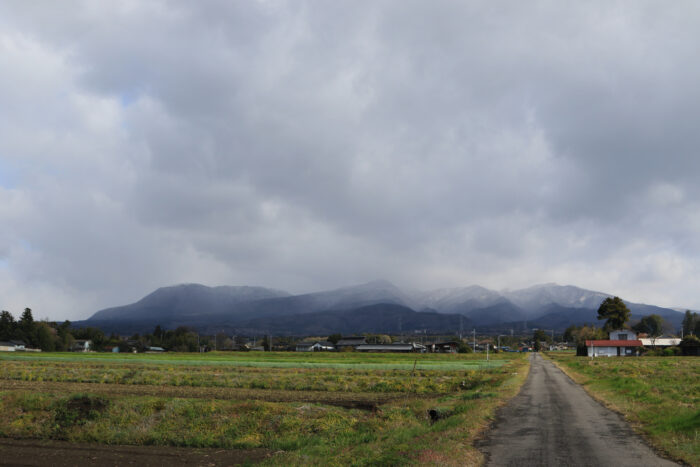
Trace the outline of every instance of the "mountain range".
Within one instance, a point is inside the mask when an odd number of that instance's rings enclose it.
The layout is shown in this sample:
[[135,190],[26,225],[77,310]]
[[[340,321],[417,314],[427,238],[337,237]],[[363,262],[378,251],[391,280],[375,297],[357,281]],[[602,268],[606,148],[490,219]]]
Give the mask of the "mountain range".
[[[361,333],[457,333],[477,328],[480,333],[522,332],[534,328],[562,330],[573,324],[598,323],[597,310],[601,302],[612,294],[592,291],[569,285],[543,284],[520,290],[499,292],[475,285],[466,287],[434,290],[425,292],[404,291],[388,281],[378,280],[359,285],[320,292],[296,295],[265,287],[233,286],[208,287],[198,284],[185,284],[160,288],[135,303],[100,310],[87,320],[73,323],[77,326],[97,326],[105,331],[124,334],[150,332],[156,324],[167,329],[183,326],[190,326],[204,333],[224,332],[242,334],[272,333],[278,335],[324,335],[339,332],[344,334]],[[676,310],[625,301],[635,321],[652,312],[663,317],[671,329],[678,328],[684,315]]]

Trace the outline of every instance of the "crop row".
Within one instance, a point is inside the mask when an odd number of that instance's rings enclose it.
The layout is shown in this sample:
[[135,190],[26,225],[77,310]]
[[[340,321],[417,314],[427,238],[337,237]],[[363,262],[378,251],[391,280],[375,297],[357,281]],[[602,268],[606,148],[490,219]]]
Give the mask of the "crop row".
[[353,392],[403,392],[419,394],[444,393],[475,387],[487,381],[494,385],[502,373],[507,372],[507,368],[494,368],[486,370],[415,370],[324,369],[199,366],[150,365],[92,362],[85,364],[75,362],[37,361],[4,361],[1,378],[12,380],[147,385],[190,386],[260,389],[276,389],[304,391]]

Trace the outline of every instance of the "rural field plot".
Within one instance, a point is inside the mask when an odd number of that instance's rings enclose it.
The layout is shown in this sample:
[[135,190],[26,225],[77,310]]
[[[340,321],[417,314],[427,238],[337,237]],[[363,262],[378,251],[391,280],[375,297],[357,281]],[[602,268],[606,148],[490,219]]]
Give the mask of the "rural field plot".
[[700,465],[700,360],[696,357],[618,357],[589,359],[585,357],[577,357],[570,353],[548,352],[548,356],[571,377],[608,406],[623,414],[639,432],[643,434],[654,446],[691,465]]
[[481,456],[470,443],[487,425],[497,406],[515,394],[527,375],[527,357],[520,354],[499,354],[486,363],[484,355],[417,355],[335,353],[296,354],[292,353],[214,353],[202,355],[182,354],[144,355],[75,354],[9,355],[0,356],[0,436],[14,438],[53,439],[110,444],[204,447],[268,450],[268,456],[262,463],[296,465],[304,464],[357,465],[437,463],[459,465],[477,464]]

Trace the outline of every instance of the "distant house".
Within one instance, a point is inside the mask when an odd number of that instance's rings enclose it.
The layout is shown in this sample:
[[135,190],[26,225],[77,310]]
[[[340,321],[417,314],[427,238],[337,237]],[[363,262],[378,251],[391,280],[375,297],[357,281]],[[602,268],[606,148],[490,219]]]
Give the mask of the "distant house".
[[148,347],[147,347],[145,352],[148,353],[160,353],[165,352],[165,349],[161,347],[155,346],[150,346]]
[[331,342],[325,341],[316,341],[310,342],[305,342],[297,343],[296,348],[296,352],[304,352],[327,351],[331,351],[335,350],[335,346]]
[[591,357],[604,356],[632,356],[637,355],[636,348],[643,345],[642,341],[637,339],[636,335],[633,331],[625,330],[618,330],[610,332],[608,340],[586,340],[587,355]]
[[76,352],[87,352],[91,350],[92,348],[92,341],[90,340],[75,340],[71,348],[71,351]]
[[343,337],[337,342],[335,346],[338,351],[342,351],[342,350],[350,347],[354,349],[360,345],[367,344],[365,336],[352,336],[350,337]]
[[416,343],[392,343],[390,344],[360,344],[355,349],[359,352],[397,352],[401,353],[418,352],[422,353],[427,350],[424,345]]

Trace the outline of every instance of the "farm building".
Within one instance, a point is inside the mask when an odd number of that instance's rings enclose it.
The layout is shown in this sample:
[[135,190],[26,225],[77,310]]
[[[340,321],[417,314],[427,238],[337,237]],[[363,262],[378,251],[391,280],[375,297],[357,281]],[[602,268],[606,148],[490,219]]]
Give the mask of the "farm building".
[[637,355],[636,348],[643,346],[642,341],[638,340],[636,335],[633,331],[625,330],[618,330],[610,332],[608,340],[586,340],[587,355],[592,357],[601,356],[633,356]]
[[356,350],[360,352],[397,352],[401,353],[418,352],[422,353],[427,350],[425,346],[417,343],[393,343],[389,344],[362,344],[357,346]]
[[352,347],[354,350],[357,346],[362,345],[367,343],[365,336],[352,336],[350,337],[344,337],[338,341],[335,347],[338,351],[342,351],[345,347],[346,348]]
[[25,342],[20,340],[12,340],[0,342],[0,351],[22,351],[27,350]]
[[41,349],[35,348],[26,347],[25,342],[20,340],[12,340],[0,342],[0,351],[16,351],[37,352],[41,352]]
[[17,350],[17,346],[14,344],[10,342],[0,341],[0,351],[8,351],[12,352]]
[[296,348],[296,352],[303,352],[326,351],[331,351],[335,350],[335,346],[331,342],[325,341],[315,341],[311,342],[303,342],[297,343]]
[[681,338],[674,338],[661,337],[657,338],[639,338],[639,339],[645,347],[667,348],[668,347],[678,346],[681,342]]
[[438,353],[457,353],[459,348],[459,343],[455,341],[451,341],[447,342],[433,344],[433,348],[432,351]]

